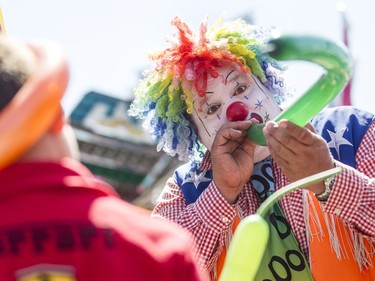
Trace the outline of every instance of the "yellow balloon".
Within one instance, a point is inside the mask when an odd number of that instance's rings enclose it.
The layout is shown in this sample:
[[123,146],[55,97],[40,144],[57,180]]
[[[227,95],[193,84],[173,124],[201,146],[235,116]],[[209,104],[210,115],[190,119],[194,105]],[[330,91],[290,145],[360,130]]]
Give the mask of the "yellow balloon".
[[259,214],[254,214],[243,219],[237,227],[230,245],[223,269],[219,281],[248,281],[254,279],[264,254],[265,249],[267,245],[269,234],[269,228],[265,220]]

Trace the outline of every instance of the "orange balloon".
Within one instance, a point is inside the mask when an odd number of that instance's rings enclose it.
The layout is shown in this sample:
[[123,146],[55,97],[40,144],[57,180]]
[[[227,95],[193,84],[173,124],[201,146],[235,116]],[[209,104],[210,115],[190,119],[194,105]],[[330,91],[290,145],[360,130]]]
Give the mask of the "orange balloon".
[[60,112],[60,101],[64,94],[68,81],[68,64],[64,53],[62,49],[58,44],[48,41],[39,41],[28,46],[35,52],[38,60],[38,64],[35,73],[29,78],[11,101],[0,114],[0,130],[1,134],[0,141],[0,169],[1,169],[14,162],[37,142],[47,131],[54,122]]

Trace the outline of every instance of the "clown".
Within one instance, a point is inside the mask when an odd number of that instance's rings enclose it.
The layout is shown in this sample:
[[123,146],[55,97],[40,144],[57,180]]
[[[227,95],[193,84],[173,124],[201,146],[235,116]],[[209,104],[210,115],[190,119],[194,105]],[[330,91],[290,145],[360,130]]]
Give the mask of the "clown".
[[[331,109],[322,112],[303,129],[286,120],[277,123],[270,121],[282,111],[282,104],[291,94],[282,76],[285,67],[265,54],[272,31],[248,24],[241,19],[226,23],[220,22],[208,29],[206,22],[202,22],[198,36],[179,18],[174,18],[173,23],[178,29],[177,35],[171,38],[166,49],[151,56],[155,64],[135,90],[135,96],[129,114],[144,119],[144,127],[158,140],[157,148],[188,162],[175,170],[167,183],[153,211],[153,217],[174,221],[194,234],[202,268],[211,273],[213,281],[219,277],[231,237],[239,220],[255,212],[261,203],[273,192],[289,183],[340,165],[343,171],[340,175],[311,185],[305,190],[298,190],[283,198],[267,215],[271,237],[255,280],[327,280],[343,275],[342,280],[353,280],[375,277],[372,265],[375,230],[375,124],[373,115],[354,108],[343,108]],[[267,123],[263,131],[267,141],[267,146],[258,146],[251,142],[247,136],[248,127],[256,123]],[[327,267],[332,275],[326,275]]]

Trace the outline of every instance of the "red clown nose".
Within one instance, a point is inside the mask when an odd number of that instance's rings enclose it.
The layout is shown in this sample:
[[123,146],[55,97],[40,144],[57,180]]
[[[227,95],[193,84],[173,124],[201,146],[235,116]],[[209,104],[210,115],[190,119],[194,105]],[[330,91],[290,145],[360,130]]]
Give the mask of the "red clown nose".
[[229,105],[226,112],[227,118],[230,121],[241,121],[246,119],[249,113],[249,110],[247,106],[242,102],[233,102],[233,103]]

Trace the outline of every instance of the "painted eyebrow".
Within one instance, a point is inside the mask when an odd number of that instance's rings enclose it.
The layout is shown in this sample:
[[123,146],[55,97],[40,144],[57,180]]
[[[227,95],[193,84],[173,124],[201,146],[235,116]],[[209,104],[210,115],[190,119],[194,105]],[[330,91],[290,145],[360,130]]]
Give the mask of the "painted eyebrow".
[[193,101],[193,110],[195,111],[196,115],[203,126],[203,127],[208,135],[210,138],[211,136],[211,135],[207,128],[204,124],[204,123],[196,110],[195,106],[194,105],[195,101]]
[[[241,73],[236,73],[238,74],[232,77],[233,78],[228,79],[230,75],[234,72],[235,72],[235,70],[231,70],[227,75],[225,78],[224,83],[227,84],[229,83],[227,82],[231,82],[237,79],[241,76]],[[209,94],[214,94],[214,91],[207,91],[204,93]]]
[[[225,78],[225,81],[224,81],[226,85],[228,81],[228,77],[236,70],[231,70],[227,75]],[[234,78],[230,79],[233,80],[233,79]]]
[[[207,101],[207,98],[205,98],[205,99],[198,102],[199,106],[201,107],[206,105],[207,107],[209,105]],[[213,92],[206,92],[206,94],[213,94]]]
[[229,72],[225,79],[225,84],[227,84],[238,79],[242,76],[242,73],[238,73],[234,76],[229,79],[228,79],[230,75],[234,72],[236,71],[234,70],[233,70]]
[[251,77],[253,81],[259,89],[260,91],[261,89],[262,93],[266,95],[267,99],[269,99],[267,95],[259,84],[257,80],[252,76]]
[[[229,76],[234,72],[235,72],[235,70],[231,70],[227,75],[225,78],[224,83],[227,84],[229,83],[227,82],[230,82],[237,79],[237,78],[241,76],[241,74],[239,73],[230,79],[228,81]],[[215,92],[211,91],[208,91],[204,93],[208,94],[212,94]]]

